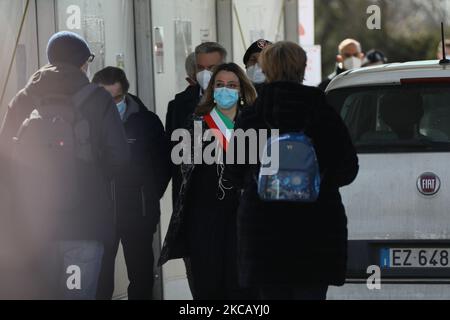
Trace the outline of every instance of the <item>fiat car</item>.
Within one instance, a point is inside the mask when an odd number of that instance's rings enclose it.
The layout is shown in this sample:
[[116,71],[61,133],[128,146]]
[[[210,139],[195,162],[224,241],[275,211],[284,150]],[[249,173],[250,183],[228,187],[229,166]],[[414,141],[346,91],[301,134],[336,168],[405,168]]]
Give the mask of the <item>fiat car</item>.
[[327,89],[327,99],[344,120],[359,154],[360,164],[360,173],[355,183],[341,191],[347,211],[349,232],[348,283],[344,288],[330,290],[329,299],[450,299],[450,65],[439,61],[422,61],[418,62],[392,64],[350,71],[342,74],[333,80]]

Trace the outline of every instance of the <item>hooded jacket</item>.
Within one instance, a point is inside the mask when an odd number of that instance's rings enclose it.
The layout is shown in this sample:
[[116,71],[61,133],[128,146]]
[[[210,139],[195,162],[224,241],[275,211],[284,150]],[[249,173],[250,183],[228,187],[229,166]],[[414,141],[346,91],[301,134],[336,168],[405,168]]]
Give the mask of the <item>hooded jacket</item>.
[[291,287],[331,285],[341,285],[345,282],[347,257],[347,219],[339,191],[340,187],[350,184],[355,179],[358,172],[358,159],[347,129],[339,116],[326,102],[325,96],[321,90],[290,82],[276,82],[264,86],[255,106],[243,110],[236,124],[236,129],[280,129],[280,134],[304,131],[311,138],[317,154],[322,180],[320,196],[316,203],[308,204],[284,202],[276,203],[260,201],[257,191],[257,178],[259,174],[260,165],[229,165],[226,169],[226,177],[230,179],[235,187],[243,190],[243,194],[238,212],[238,227],[239,269],[241,285],[245,287],[284,286]]
[[[117,175],[129,159],[129,151],[124,131],[117,108],[110,94],[103,89],[97,88],[81,108],[82,117],[89,122],[90,137],[92,148],[98,156],[87,168],[86,172],[80,172],[79,177],[83,184],[83,199],[78,210],[64,216],[63,220],[53,237],[59,240],[111,240],[114,234],[115,217],[112,208],[111,179]],[[4,173],[10,172],[11,164],[10,160],[13,147],[13,140],[24,120],[28,118],[35,107],[34,98],[41,98],[51,95],[73,96],[89,83],[88,77],[78,68],[63,64],[59,65],[46,65],[34,74],[25,88],[19,92],[9,105],[5,119],[0,132],[0,152],[2,159],[0,164],[3,175],[1,178],[7,185],[11,186],[13,177]],[[15,192],[14,197],[14,202],[26,201],[25,195]],[[17,222],[18,234],[23,234],[27,232],[23,223]],[[18,222],[22,216],[24,212],[16,212],[11,209]],[[41,184],[45,188],[45,180]]]

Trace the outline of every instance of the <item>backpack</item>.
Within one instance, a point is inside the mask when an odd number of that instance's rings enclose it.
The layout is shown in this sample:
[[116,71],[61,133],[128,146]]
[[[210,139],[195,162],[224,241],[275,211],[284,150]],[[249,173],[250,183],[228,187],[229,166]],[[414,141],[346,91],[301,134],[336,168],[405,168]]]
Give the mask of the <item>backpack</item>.
[[[265,146],[258,182],[258,193],[261,200],[271,202],[278,202],[282,201],[287,202],[312,203],[316,202],[319,196],[320,191],[321,177],[318,161],[315,149],[311,140],[304,132],[299,133],[290,133],[282,135],[278,137],[272,137]],[[270,169],[271,161],[270,157],[274,154],[274,148],[279,148],[279,166],[275,170]]]
[[47,230],[49,224],[56,225],[63,216],[79,206],[82,201],[82,187],[79,183],[79,174],[82,169],[83,164],[95,161],[91,143],[91,135],[89,123],[82,115],[81,110],[85,102],[99,87],[90,83],[73,96],[50,95],[41,98],[33,97],[35,109],[23,123],[14,139],[12,172],[16,194],[18,213],[24,215],[26,223],[32,225],[36,231],[39,225]]

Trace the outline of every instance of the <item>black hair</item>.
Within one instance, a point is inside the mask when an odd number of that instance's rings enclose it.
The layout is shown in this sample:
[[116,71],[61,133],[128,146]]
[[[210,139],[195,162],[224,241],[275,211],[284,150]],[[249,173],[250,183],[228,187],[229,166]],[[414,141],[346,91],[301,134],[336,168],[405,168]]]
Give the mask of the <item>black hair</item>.
[[364,60],[363,65],[364,66],[377,63],[384,64],[388,63],[388,59],[387,58],[383,52],[375,49],[373,49],[367,52]]
[[95,74],[92,82],[96,84],[108,85],[112,85],[116,83],[120,83],[122,87],[123,93],[128,93],[129,87],[130,89],[130,84],[127,78],[125,73],[122,69],[115,67],[106,67]]

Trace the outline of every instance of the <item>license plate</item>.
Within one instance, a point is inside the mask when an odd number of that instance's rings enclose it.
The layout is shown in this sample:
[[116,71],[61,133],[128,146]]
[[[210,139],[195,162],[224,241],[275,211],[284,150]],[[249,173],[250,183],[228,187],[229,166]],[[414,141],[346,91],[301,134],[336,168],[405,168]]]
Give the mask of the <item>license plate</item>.
[[382,249],[380,255],[382,268],[450,268],[450,249],[423,248],[421,249],[399,248],[390,248],[388,249]]

